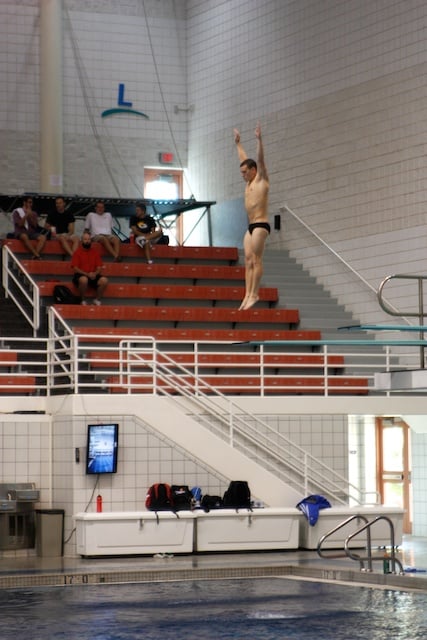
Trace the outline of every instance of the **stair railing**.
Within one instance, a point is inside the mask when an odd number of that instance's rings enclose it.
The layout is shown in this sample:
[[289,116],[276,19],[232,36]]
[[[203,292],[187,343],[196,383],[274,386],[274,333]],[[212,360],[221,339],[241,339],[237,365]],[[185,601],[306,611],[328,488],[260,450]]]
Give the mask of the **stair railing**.
[[[154,393],[170,398],[175,406],[180,406],[186,414],[190,415],[217,436],[251,459],[257,460],[259,464],[304,494],[323,492],[339,504],[348,505],[350,499],[359,504],[363,504],[368,496],[346,478],[307,452],[257,416],[248,412],[230,397],[226,396],[195,373],[178,363],[165,352],[158,349],[153,338],[123,338],[120,342],[119,383],[132,388],[132,379],[141,376],[141,371],[146,370],[150,385],[154,386]],[[78,364],[83,361],[82,354],[87,348],[85,340],[93,340],[96,336],[75,335],[52,306],[49,310],[49,332],[50,344],[54,346],[50,360],[51,380],[65,375],[64,366],[68,372],[68,383],[72,393],[79,393]]]
[[25,270],[20,262],[6,244],[2,247],[2,284],[4,288],[6,297],[12,299],[32,328],[35,337],[40,326],[40,297],[39,288],[36,282]]
[[[349,263],[320,236],[300,217],[286,204],[279,209],[283,212],[286,211],[314,237],[332,254],[350,271],[371,291],[377,295],[377,289],[368,281]],[[390,303],[388,303],[389,307],[395,311],[395,315],[401,316],[401,312]],[[403,316],[401,318],[410,324]]]
[[[367,497],[373,492],[363,493],[347,479],[310,454],[258,417],[242,408],[237,402],[226,396],[200,377],[174,360],[164,352],[157,349],[154,340],[148,348],[153,350],[153,361],[146,360],[147,348],[133,340],[129,341],[124,340],[121,344],[122,352],[124,346],[129,349],[130,361],[134,363],[142,356],[143,365],[149,367],[157,380],[156,389],[159,394],[171,398],[175,404],[180,404],[183,398],[183,409],[188,413],[188,402],[194,407],[205,412],[197,416],[200,422],[211,431],[250,458],[254,456],[254,447],[258,453],[256,457],[258,463],[285,481],[296,487],[306,495],[320,488],[337,502],[347,506],[350,499],[360,504],[365,504]],[[227,409],[221,412],[218,403],[219,398]],[[375,493],[375,504],[378,504],[379,495]],[[140,368],[134,375],[140,375]],[[132,375],[131,366],[128,375]],[[192,378],[197,378],[193,383]]]

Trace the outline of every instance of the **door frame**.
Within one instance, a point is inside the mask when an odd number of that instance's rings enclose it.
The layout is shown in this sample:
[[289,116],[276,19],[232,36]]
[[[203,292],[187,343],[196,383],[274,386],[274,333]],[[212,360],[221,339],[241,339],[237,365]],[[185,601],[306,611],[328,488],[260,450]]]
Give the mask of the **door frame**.
[[[402,427],[403,439],[403,449],[402,453],[403,469],[401,470],[401,478],[396,480],[396,482],[402,482],[402,505],[404,510],[403,525],[403,533],[412,534],[412,510],[411,495],[412,497],[411,482],[410,449],[410,426],[399,417],[390,418],[386,417],[376,417],[375,421],[376,427],[377,475],[377,489],[381,499],[381,503],[384,504],[385,492],[384,487],[387,482],[393,482],[393,480],[384,478],[384,474],[388,472],[384,467],[384,455],[383,430],[391,425],[387,424],[392,420],[393,422],[392,427]],[[400,471],[389,471],[389,473],[399,473]]]

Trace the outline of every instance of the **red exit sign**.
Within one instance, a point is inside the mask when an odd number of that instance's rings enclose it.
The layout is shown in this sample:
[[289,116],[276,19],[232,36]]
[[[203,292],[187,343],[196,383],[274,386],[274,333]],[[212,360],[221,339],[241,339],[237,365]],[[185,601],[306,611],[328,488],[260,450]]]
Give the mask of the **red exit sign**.
[[163,164],[170,164],[174,162],[174,154],[170,152],[160,152],[159,155],[159,161]]

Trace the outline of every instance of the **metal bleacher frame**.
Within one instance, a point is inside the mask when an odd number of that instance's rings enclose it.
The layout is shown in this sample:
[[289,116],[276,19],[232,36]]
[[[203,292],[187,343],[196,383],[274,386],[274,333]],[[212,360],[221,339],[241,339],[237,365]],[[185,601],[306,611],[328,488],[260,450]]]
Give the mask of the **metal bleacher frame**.
[[[211,247],[212,243],[211,214],[210,208],[216,201],[198,201],[193,198],[172,200],[156,200],[140,198],[121,198],[84,196],[76,194],[53,194],[30,192],[19,194],[0,194],[0,210],[5,213],[10,213],[21,204],[23,197],[30,195],[33,199],[34,209],[42,218],[54,209],[56,197],[60,196],[65,199],[67,210],[72,212],[77,219],[83,219],[94,207],[95,202],[99,200],[104,201],[116,222],[115,233],[124,241],[127,236],[121,231],[120,219],[129,218],[134,215],[136,203],[143,203],[147,208],[147,212],[155,218],[160,226],[166,231],[170,229],[178,218],[185,212],[199,209],[203,210],[195,226],[199,223],[203,217],[207,215],[208,241]],[[185,244],[185,238],[182,244]]]

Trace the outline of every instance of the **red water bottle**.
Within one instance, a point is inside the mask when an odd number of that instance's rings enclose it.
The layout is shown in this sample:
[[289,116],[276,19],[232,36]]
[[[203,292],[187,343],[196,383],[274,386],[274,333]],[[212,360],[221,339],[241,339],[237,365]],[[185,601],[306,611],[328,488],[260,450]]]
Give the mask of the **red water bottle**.
[[98,513],[102,512],[102,496],[100,495],[98,495],[96,501],[96,510]]

